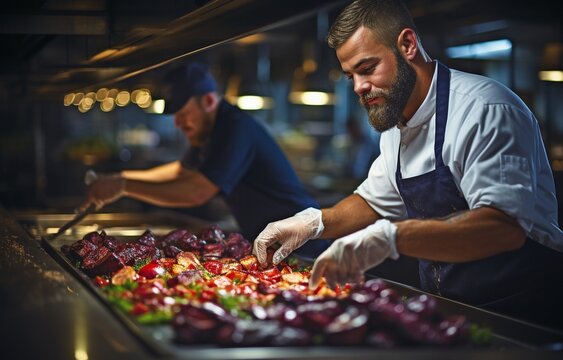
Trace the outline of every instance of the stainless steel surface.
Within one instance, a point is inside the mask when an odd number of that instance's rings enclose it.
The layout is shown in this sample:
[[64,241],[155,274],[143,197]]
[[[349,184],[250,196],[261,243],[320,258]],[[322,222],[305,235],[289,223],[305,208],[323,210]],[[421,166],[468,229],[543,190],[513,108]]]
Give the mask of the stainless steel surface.
[[3,359],[142,359],[149,358],[153,355],[147,351],[145,345],[124,328],[90,292],[83,284],[65,270],[41,248],[38,241],[30,237],[13,217],[0,207],[0,271],[1,323],[0,346]]
[[61,226],[55,234],[49,235],[48,240],[52,241],[58,237],[63,234],[69,229],[81,222],[86,216],[94,212],[96,208],[94,204],[92,204],[85,210],[78,213],[68,222]]
[[[82,224],[44,248],[40,247],[37,236],[30,236],[23,229],[33,232],[53,228],[73,215],[18,214],[17,220],[0,207],[0,289],[2,296],[2,335],[0,339],[3,353],[17,354],[18,358],[87,359],[127,359],[162,358],[207,359],[348,359],[352,357],[360,359],[391,359],[402,357],[421,359],[498,359],[559,358],[560,353],[536,350],[556,341],[563,341],[562,334],[443,299],[437,298],[444,313],[462,313],[475,322],[491,326],[495,333],[493,347],[478,349],[465,347],[444,349],[404,348],[385,350],[364,347],[348,348],[317,347],[303,348],[220,348],[212,346],[179,346],[169,341],[171,333],[169,328],[140,327],[130,320],[123,321],[126,315],[119,316],[96,295],[95,288],[73,273],[64,262],[57,262],[48,254],[54,249],[55,258],[63,256],[58,250],[59,244],[71,242],[95,227],[126,240],[136,237],[146,226],[153,228],[157,223],[156,232],[163,233],[183,225],[188,228],[199,229],[210,224],[197,219],[149,214],[97,214],[88,216]],[[398,284],[393,284],[405,295],[416,294],[418,290]]]

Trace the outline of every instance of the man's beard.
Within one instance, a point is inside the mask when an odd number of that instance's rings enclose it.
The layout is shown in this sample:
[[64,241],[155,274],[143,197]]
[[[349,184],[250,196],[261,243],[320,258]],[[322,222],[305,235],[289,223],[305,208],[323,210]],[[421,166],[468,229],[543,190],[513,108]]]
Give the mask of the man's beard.
[[[402,113],[413,90],[416,80],[416,72],[398,52],[394,50],[395,56],[397,60],[397,77],[394,83],[390,89],[377,91],[362,95],[360,99],[361,104],[365,107],[368,113],[368,118],[369,122],[374,129],[380,132],[390,129],[398,124],[403,117]],[[379,105],[368,105],[368,101],[375,97],[381,97],[385,100],[383,104]]]

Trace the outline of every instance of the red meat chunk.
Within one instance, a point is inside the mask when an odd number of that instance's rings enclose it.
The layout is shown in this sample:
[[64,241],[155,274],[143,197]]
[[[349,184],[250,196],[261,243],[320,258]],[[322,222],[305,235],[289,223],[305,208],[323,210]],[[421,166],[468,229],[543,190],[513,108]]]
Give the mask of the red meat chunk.
[[123,262],[112,252],[107,248],[102,246],[91,252],[83,261],[82,265],[83,269],[89,276],[93,277],[97,275],[108,275],[118,270],[124,266]]

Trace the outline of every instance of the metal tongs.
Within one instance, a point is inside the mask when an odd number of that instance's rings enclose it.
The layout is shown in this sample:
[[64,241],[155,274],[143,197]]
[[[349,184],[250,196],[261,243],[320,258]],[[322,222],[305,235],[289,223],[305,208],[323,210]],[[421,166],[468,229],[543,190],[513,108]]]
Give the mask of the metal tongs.
[[[96,211],[96,204],[90,204],[89,207],[82,211],[78,211],[74,217],[70,221],[66,223],[58,229],[57,233],[47,236],[47,240],[51,241],[63,234],[69,229],[76,225],[81,221],[88,215]],[[96,173],[92,170],[87,170],[84,181],[87,186],[88,186],[97,179]]]

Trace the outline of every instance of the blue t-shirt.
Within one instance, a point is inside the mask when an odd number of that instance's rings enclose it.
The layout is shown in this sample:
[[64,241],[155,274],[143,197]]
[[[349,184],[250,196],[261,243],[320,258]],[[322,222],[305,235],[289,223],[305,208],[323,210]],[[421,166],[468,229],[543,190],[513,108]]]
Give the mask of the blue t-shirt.
[[[217,117],[210,139],[205,148],[191,147],[187,152],[182,162],[185,168],[198,170],[219,187],[240,227],[241,233],[251,241],[260,233],[269,222],[287,218],[308,207],[318,207],[318,203],[307,193],[287,159],[277,144],[267,131],[253,118],[236,107],[222,100],[219,106]],[[298,252],[303,255],[316,256],[327,246],[325,241],[316,240],[307,242]]]

